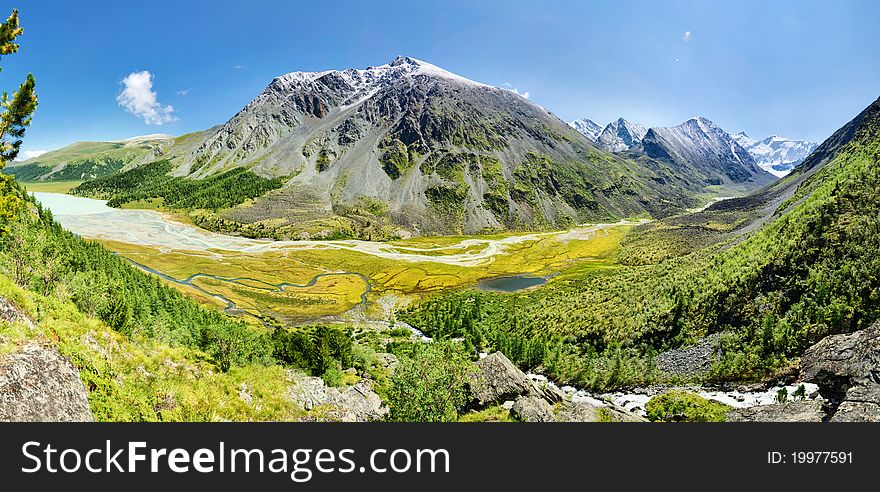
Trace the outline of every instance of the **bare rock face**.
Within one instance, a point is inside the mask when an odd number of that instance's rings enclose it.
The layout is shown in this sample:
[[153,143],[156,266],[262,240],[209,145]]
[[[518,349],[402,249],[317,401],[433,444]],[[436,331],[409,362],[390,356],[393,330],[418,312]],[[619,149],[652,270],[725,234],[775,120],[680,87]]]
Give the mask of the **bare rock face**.
[[846,422],[880,422],[880,321],[869,328],[855,333],[829,336],[808,349],[802,357],[800,365],[801,376],[805,381],[817,384],[821,395],[829,402],[830,420]]
[[516,415],[522,420],[526,422],[555,422],[556,420],[552,406],[543,398],[536,396],[525,396],[517,399],[510,410],[512,414]]
[[515,400],[519,397],[528,395],[535,390],[532,383],[525,374],[521,371],[501,352],[495,352],[477,362],[469,383],[471,398],[478,407],[484,407],[494,403],[499,403],[509,400]]
[[822,422],[826,415],[821,401],[814,400],[810,401],[794,401],[781,404],[761,405],[745,408],[733,409],[726,414],[726,421],[731,422]]
[[388,409],[382,405],[382,401],[378,394],[373,391],[370,381],[362,380],[354,385],[341,388],[327,387],[322,379],[318,377],[307,377],[292,375],[293,383],[289,392],[289,397],[304,409],[309,411],[322,407],[326,408],[328,420],[348,422],[362,422],[379,420],[387,414]]
[[88,392],[80,378],[77,369],[54,348],[46,348],[33,343],[22,346],[18,351],[0,358],[0,421],[88,422],[95,421],[88,404]]

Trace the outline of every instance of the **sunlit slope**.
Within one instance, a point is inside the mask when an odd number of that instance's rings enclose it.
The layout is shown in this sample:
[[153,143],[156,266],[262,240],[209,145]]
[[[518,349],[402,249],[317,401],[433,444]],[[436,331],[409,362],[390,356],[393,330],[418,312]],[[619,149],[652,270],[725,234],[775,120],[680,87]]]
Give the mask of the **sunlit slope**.
[[5,171],[21,181],[83,181],[112,174],[122,169],[125,165],[140,159],[149,159],[171,144],[173,137],[162,135],[150,135],[121,141],[103,142],[78,142],[24,161],[7,164]]

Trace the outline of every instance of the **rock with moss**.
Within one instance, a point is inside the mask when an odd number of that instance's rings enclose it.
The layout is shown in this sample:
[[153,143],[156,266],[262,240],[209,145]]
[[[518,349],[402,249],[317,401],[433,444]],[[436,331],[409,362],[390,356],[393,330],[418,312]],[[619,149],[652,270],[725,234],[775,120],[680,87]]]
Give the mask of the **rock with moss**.
[[44,347],[34,343],[28,343],[11,353],[0,357],[0,421],[53,422],[90,422],[95,420],[89,406],[88,392],[81,379],[77,369],[53,347]]
[[537,396],[531,395],[527,396],[519,397],[514,403],[511,408],[511,414],[526,422],[555,422],[556,420],[552,406],[544,399]]
[[20,310],[7,300],[1,297],[0,298],[0,322],[15,323],[21,323],[29,327],[34,327],[34,322]]

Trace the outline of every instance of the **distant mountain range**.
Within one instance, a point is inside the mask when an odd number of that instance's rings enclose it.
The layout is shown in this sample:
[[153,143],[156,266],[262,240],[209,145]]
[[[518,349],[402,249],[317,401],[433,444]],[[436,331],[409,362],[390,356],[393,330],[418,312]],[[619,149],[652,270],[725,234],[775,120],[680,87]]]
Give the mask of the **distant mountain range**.
[[[771,182],[775,179],[758,165],[757,161],[729,134],[706,118],[696,117],[674,127],[664,127],[648,128],[621,118],[607,125],[594,141],[598,146],[615,153],[626,153],[635,160],[640,155],[675,165],[676,172],[682,178],[699,181],[714,186],[727,186],[733,191],[746,192]],[[585,122],[593,122],[587,118],[570,123],[581,132],[588,131]]]
[[[81,191],[109,199],[163,202],[164,193],[186,188],[179,183],[146,187],[145,176],[171,176],[210,184],[214,195],[235,195],[216,186],[229,186],[239,178],[227,174],[243,168],[257,195],[203,213],[200,225],[244,234],[280,237],[394,237],[415,234],[455,234],[499,230],[560,228],[571,224],[644,215],[663,217],[698,205],[709,194],[745,194],[773,181],[729,135],[706,119],[692,119],[677,127],[648,129],[620,118],[599,132],[596,123],[585,119],[567,124],[548,111],[512,91],[475,82],[418,59],[399,57],[387,64],[363,69],[293,72],[275,78],[260,94],[223,125],[178,137],[151,136],[128,142],[77,144],[20,164],[29,167],[21,179],[94,179],[124,171],[118,181],[100,182]],[[131,177],[125,174],[153,161],[163,165]],[[74,154],[79,160],[59,156]]]
[[[778,177],[784,176],[805,159],[818,145],[817,143],[787,138],[775,135],[759,140],[752,139],[745,132],[729,136],[750,155],[760,168]],[[583,118],[569,123],[575,129],[600,146],[613,152],[621,152],[634,150],[638,148],[648,131],[644,126],[621,118],[603,127],[588,118]],[[698,138],[689,143],[697,146],[712,145],[708,142],[700,142]],[[720,130],[716,125],[707,119],[698,117],[688,121],[701,120]],[[717,133],[714,129],[712,133]]]
[[802,162],[811,153],[818,147],[817,143],[800,140],[790,139],[776,135],[770,136],[760,140],[751,139],[747,134],[741,132],[732,136],[742,147],[746,149],[763,169],[779,177],[787,175],[791,170]]
[[[274,237],[373,237],[433,233],[472,233],[490,230],[558,228],[577,223],[646,215],[665,216],[698,204],[706,190],[706,182],[678,179],[672,166],[656,162],[637,162],[600,148],[550,112],[511,91],[475,82],[420,60],[400,56],[388,64],[362,69],[288,73],[275,78],[262,93],[223,125],[179,137],[156,158],[169,161],[172,175],[195,180],[221,175],[243,167],[265,179],[284,179],[284,186],[239,206],[218,212],[209,222],[247,234],[266,234],[270,229]],[[120,183],[138,183],[121,177],[119,182],[89,187],[89,193],[132,193]],[[149,201],[141,189],[136,196]]]
[[607,125],[597,139],[597,143],[602,147],[613,152],[620,152],[630,150],[639,144],[647,132],[647,128],[639,124],[629,122],[623,118],[619,119]]

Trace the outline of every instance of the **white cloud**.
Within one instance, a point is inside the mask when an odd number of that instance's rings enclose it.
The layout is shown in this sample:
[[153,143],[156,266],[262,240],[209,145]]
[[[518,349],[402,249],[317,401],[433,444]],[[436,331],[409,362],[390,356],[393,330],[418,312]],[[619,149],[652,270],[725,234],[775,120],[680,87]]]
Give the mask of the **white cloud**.
[[233,65],[232,68],[238,70],[245,68],[245,65],[239,64],[235,64],[237,65]]
[[502,85],[505,90],[508,90],[517,94],[529,100],[530,94],[528,91],[521,92],[516,88],[509,82],[504,82]]
[[171,105],[163,106],[158,100],[157,94],[153,89],[153,74],[148,71],[132,72],[121,81],[124,87],[122,91],[117,97],[118,104],[128,112],[143,118],[146,125],[161,125],[178,119],[173,115],[174,109]]
[[48,150],[25,150],[20,152],[16,160],[22,161],[34,158],[39,156],[48,152]]
[[506,89],[517,94],[526,99],[530,99],[530,93],[527,91],[520,92],[517,88],[510,87],[512,88]]
[[184,89],[176,92],[177,95],[182,96],[186,96],[189,94],[190,90],[188,89]]
[[690,42],[692,38],[692,33],[690,30],[686,30],[682,35],[682,40],[687,43],[688,42]]

